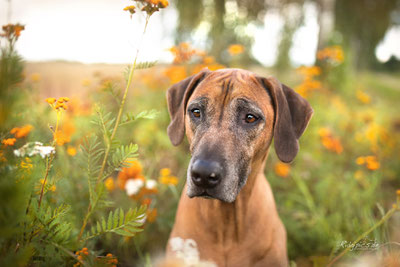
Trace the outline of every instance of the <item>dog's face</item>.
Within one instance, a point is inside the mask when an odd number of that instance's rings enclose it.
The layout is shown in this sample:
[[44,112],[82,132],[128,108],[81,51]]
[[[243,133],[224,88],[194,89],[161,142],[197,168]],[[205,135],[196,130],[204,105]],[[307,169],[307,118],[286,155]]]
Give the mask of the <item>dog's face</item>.
[[[185,131],[189,143],[192,156],[187,173],[187,193],[189,197],[199,197],[214,198],[226,202],[233,202],[245,184],[252,170],[263,163],[273,136],[277,134],[277,129],[284,127],[291,129],[282,129],[278,134],[284,135],[286,140],[279,141],[275,136],[275,147],[280,158],[286,162],[292,160],[298,149],[298,133],[303,131],[311,115],[312,111],[307,102],[301,101],[303,115],[301,125],[296,127],[291,121],[292,117],[287,98],[283,92],[282,86],[277,81],[258,77],[251,72],[235,69],[225,69],[213,72],[205,71],[184,81],[181,85],[173,87],[168,91],[168,103],[172,121],[168,130],[171,139],[174,144],[180,143]],[[295,101],[300,96],[293,92]],[[277,142],[281,143],[281,147],[277,148]]]
[[189,197],[201,196],[215,198],[227,202],[233,202],[240,190],[245,184],[253,164],[262,159],[260,154],[264,154],[271,141],[274,117],[274,111],[271,99],[266,91],[251,73],[236,70],[230,71],[223,70],[214,72],[207,76],[198,86],[189,99],[186,109],[185,126],[192,156],[187,173],[187,193]]

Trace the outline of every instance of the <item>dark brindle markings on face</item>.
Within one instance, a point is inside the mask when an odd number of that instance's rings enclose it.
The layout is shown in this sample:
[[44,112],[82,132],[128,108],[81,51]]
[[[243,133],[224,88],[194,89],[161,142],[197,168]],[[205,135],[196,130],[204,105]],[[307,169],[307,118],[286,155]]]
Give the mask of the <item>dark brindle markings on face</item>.
[[[225,75],[216,80],[211,77],[201,82],[189,100],[186,111],[187,128],[192,156],[188,169],[187,192],[190,197],[205,196],[219,199],[226,202],[233,202],[241,189],[245,184],[251,169],[251,160],[256,152],[260,150],[259,145],[266,146],[259,141],[266,126],[266,116],[273,116],[273,114],[266,114],[254,99],[254,93],[251,100],[246,94],[253,89],[247,84],[252,83],[238,73],[235,75]],[[194,184],[191,172],[195,160],[205,160],[219,163],[222,167],[220,181],[217,186],[210,188],[203,188]],[[268,96],[264,89],[260,89],[258,93],[264,93],[267,98]]]

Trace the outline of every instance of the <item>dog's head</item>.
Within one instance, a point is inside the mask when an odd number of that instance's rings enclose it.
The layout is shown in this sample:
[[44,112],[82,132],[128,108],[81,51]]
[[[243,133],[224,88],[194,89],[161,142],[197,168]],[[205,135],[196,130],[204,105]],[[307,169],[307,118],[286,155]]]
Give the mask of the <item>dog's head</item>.
[[241,189],[246,183],[248,177],[252,170],[263,165],[273,136],[276,153],[282,162],[291,162],[297,154],[299,147],[298,139],[305,129],[312,115],[313,111],[308,102],[298,94],[288,87],[282,84],[274,78],[263,78],[245,70],[235,69],[225,69],[212,72],[206,69],[172,86],[167,93],[168,108],[171,118],[171,122],[168,128],[168,134],[172,143],[177,146],[182,142],[185,132],[189,141],[192,158],[189,165],[187,175],[187,193],[190,198],[198,196],[215,198],[225,202],[233,202]]

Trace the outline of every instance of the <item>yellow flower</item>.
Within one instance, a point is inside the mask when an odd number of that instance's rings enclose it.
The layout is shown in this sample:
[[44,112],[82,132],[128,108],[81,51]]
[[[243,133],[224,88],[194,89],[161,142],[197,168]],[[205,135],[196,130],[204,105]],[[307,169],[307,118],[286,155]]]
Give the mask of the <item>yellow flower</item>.
[[324,127],[322,129],[321,127],[318,131],[318,134],[322,137],[330,136],[331,134],[331,132],[328,128]]
[[3,150],[0,150],[0,162],[5,162],[8,160],[4,157],[4,153]]
[[114,180],[112,177],[110,177],[106,179],[104,183],[107,190],[109,191],[113,191],[115,189],[115,185]]
[[229,54],[233,56],[236,55],[240,54],[244,52],[244,46],[243,46],[239,44],[233,44],[229,46],[228,49]]
[[305,67],[307,66],[302,66],[298,68],[297,67],[296,71],[301,74],[305,76],[311,77],[315,76],[319,76],[321,73],[321,68],[317,66]]
[[41,78],[40,74],[36,73],[32,73],[34,74],[31,74],[30,79],[34,82],[38,82],[42,79]]
[[357,90],[356,95],[359,101],[364,104],[367,104],[371,102],[371,97],[367,94],[364,92],[360,90]]
[[2,140],[2,144],[5,146],[13,146],[15,144],[16,140],[16,138],[7,138],[9,139],[4,139]]
[[357,170],[354,174],[355,179],[357,180],[361,180],[364,176],[363,172],[361,170]]
[[56,106],[55,104],[55,109],[58,110],[62,110],[60,109],[66,110],[67,108],[66,104],[64,103],[57,102]]
[[206,64],[211,64],[215,62],[215,58],[211,56],[207,56],[203,58],[203,63]]
[[356,160],[356,164],[359,165],[363,165],[365,162],[365,157],[358,157]]
[[127,6],[122,10],[127,11],[128,11],[132,14],[136,13],[135,12],[135,9],[136,7],[132,5],[131,6]]
[[48,192],[49,191],[55,192],[56,190],[56,186],[54,184],[50,185],[48,185],[49,180],[47,179],[45,183],[44,180],[45,179],[40,179],[40,185],[36,186],[37,192],[39,194],[41,190],[41,188],[44,184],[45,190],[46,188]]
[[71,156],[75,156],[77,152],[77,149],[76,148],[72,146],[68,146],[67,150],[67,154]]
[[90,86],[91,82],[89,79],[86,79],[82,80],[82,85],[86,87],[89,86]]
[[179,181],[178,178],[172,175],[171,174],[171,170],[168,168],[164,168],[160,170],[160,172],[159,183],[167,185],[177,185]]
[[70,99],[67,97],[61,97],[56,101],[60,103],[68,102]]
[[160,170],[160,176],[169,176],[171,174],[171,170],[168,168],[164,168]]
[[279,162],[275,164],[274,170],[277,175],[281,177],[287,177],[289,175],[290,171],[290,165],[280,162]]
[[159,181],[161,184],[170,185],[177,185],[179,181],[177,177],[173,176],[161,176],[160,178],[159,176]]
[[13,128],[10,132],[12,135],[13,133],[16,138],[22,138],[27,136],[33,128],[33,126],[28,124],[22,127],[17,127]]
[[45,101],[51,105],[55,103],[56,102],[56,98],[47,98]]
[[23,169],[27,169],[25,170],[30,171],[33,167],[32,160],[30,158],[26,157],[25,157],[24,161],[21,161],[20,166]]

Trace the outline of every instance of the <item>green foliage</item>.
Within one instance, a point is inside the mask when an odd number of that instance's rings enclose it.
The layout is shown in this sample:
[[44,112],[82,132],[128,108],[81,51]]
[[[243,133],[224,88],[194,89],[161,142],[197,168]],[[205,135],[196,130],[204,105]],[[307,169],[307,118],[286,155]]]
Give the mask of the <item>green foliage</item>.
[[114,233],[120,235],[129,237],[133,237],[137,233],[138,233],[144,230],[140,227],[143,225],[145,217],[146,207],[142,206],[138,209],[131,209],[125,214],[121,208],[114,211],[110,211],[107,221],[104,217],[93,226],[92,225],[91,231],[86,233],[84,240],[88,240],[102,234],[109,233]]

